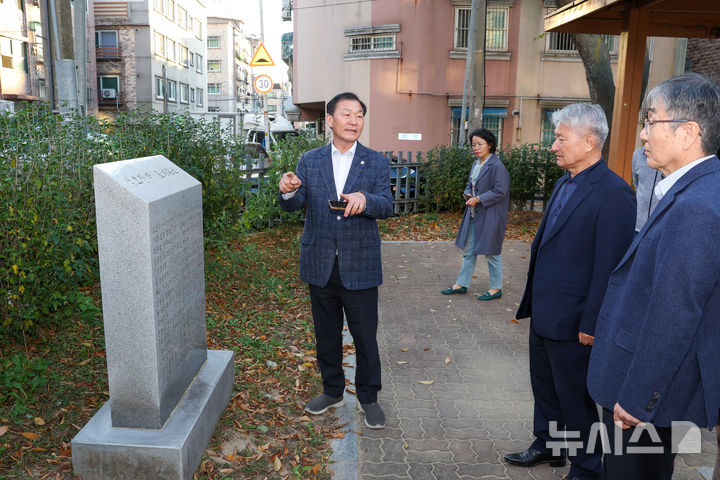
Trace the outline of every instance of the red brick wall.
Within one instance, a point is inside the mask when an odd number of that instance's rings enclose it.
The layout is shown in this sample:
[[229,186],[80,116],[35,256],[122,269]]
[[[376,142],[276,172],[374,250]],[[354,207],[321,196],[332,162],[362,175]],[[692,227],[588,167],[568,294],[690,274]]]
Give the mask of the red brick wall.
[[688,42],[686,57],[686,71],[704,74],[713,79],[720,82],[720,39],[690,38]]

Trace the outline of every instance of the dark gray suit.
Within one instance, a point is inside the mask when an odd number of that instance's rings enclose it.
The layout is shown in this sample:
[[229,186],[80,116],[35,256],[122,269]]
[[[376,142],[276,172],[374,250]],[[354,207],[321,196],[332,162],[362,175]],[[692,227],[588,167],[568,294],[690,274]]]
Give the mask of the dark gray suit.
[[305,153],[298,162],[296,173],[302,184],[292,197],[286,200],[279,194],[280,206],[288,212],[305,206],[307,210],[304,230],[301,241],[300,278],[309,284],[317,345],[317,356],[323,380],[324,393],[332,397],[342,396],[345,386],[342,364],[342,330],[344,313],[356,347],[357,365],[355,382],[360,403],[374,403],[381,386],[379,357],[376,338],[377,326],[377,286],[382,283],[382,276],[380,239],[376,220],[389,217],[392,212],[389,160],[379,153],[358,144],[342,193],[362,192],[366,199],[366,209],[362,214],[344,217],[342,211],[332,210],[328,204],[328,200],[337,200],[337,193],[334,179],[330,144]]

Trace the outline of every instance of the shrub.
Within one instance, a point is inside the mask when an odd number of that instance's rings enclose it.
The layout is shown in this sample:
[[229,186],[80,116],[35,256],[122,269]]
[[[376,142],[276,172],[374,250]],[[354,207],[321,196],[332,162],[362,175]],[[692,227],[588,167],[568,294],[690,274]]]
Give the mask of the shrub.
[[305,213],[301,210],[294,212],[285,212],[279,206],[277,199],[279,182],[283,173],[296,170],[297,163],[301,155],[310,150],[324,145],[324,139],[314,137],[310,131],[303,131],[300,135],[288,137],[278,142],[271,152],[271,162],[264,178],[261,177],[253,181],[257,182],[257,190],[247,194],[243,216],[243,227],[251,229],[260,229],[269,227],[278,222],[300,222]]
[[107,150],[95,136],[86,134],[99,126],[93,121],[67,121],[42,106],[35,105],[24,109],[13,115],[0,115],[0,149],[3,157],[0,163],[0,181],[3,186],[0,195],[0,333],[4,331],[20,332],[30,330],[39,322],[55,315],[59,318],[72,315],[79,296],[78,287],[89,283],[97,274],[97,261],[91,164],[109,160]]
[[522,210],[531,200],[542,199],[545,203],[549,198],[556,180],[566,172],[557,166],[555,154],[548,148],[538,144],[525,144],[520,146],[509,148],[499,154],[509,173],[511,181],[511,190],[510,199],[515,208]]
[[469,148],[453,146],[438,146],[429,151],[421,172],[425,183],[422,189],[422,194],[420,204],[421,209],[438,212],[460,208],[463,204],[462,195],[474,157]]
[[80,290],[98,281],[98,270],[92,168],[93,164],[162,154],[202,183],[205,238],[225,238],[242,230],[242,203],[248,189],[241,167],[240,144],[216,122],[194,119],[188,115],[162,114],[134,111],[122,114],[112,123],[72,114],[61,116],[51,112],[45,105],[33,104],[13,115],[0,115],[0,179],[2,186],[0,193],[0,343],[34,329],[40,323],[59,323],[63,318],[94,315],[91,299]]

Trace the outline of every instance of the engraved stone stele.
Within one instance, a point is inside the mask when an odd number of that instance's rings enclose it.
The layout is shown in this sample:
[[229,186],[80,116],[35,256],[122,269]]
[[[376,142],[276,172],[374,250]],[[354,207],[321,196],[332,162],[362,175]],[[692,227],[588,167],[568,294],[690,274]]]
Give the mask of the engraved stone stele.
[[93,166],[99,258],[110,399],[72,441],[73,469],[83,480],[104,479],[190,479],[200,460],[220,415],[228,403],[234,382],[233,353],[229,351],[208,351],[206,341],[201,184],[163,156],[154,156]]

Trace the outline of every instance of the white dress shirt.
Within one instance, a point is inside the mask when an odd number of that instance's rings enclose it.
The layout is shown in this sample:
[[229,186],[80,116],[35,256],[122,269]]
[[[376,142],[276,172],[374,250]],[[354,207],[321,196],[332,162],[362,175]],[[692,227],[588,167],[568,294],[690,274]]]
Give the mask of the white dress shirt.
[[336,148],[334,144],[331,144],[332,159],[332,163],[337,196],[338,200],[341,200],[340,194],[342,193],[350,170],[357,146],[357,141],[344,153],[342,153]]
[[[356,149],[357,145],[357,141],[355,141],[351,148],[343,154],[331,142],[331,153],[333,170],[337,196],[338,200],[341,199],[340,195],[343,191]],[[287,200],[294,196],[297,190],[286,193],[282,193],[282,199]]]
[[682,176],[694,167],[706,160],[714,156],[710,155],[696,160],[684,166],[673,172],[655,185],[654,192],[659,201]]

